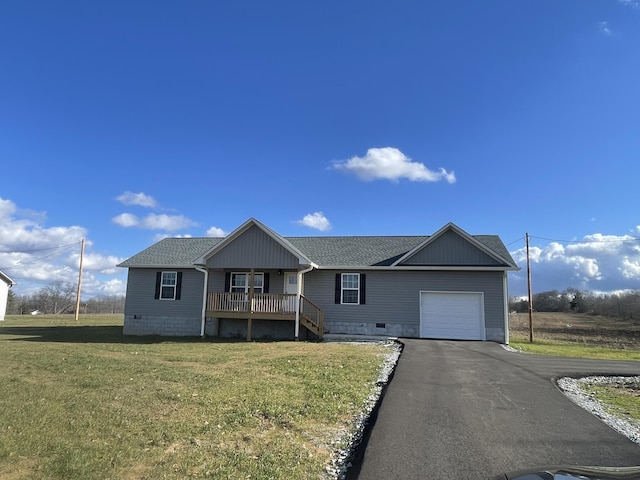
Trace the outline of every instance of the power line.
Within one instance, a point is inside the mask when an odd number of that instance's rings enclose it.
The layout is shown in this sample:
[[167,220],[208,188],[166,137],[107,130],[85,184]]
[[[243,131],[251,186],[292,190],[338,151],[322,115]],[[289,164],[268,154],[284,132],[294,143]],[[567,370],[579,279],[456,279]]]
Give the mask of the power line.
[[81,242],[76,242],[76,243],[51,247],[35,249],[23,250],[0,250],[0,253],[30,253],[42,251],[71,248],[69,247],[80,245]]
[[516,243],[521,242],[525,240],[525,237],[521,237],[505,245],[507,247],[508,247]]
[[[0,267],[0,270],[12,270],[17,268],[15,267],[20,267],[40,262],[41,260],[58,255],[80,244],[80,242],[59,247],[53,247],[57,249],[57,250],[47,255],[35,258],[31,258],[28,260],[18,262],[12,266]],[[37,251],[51,250],[51,248],[36,250]],[[10,252],[13,253],[27,253],[25,252]]]
[[609,243],[640,242],[640,237],[635,237],[614,239],[608,240],[609,239],[595,240],[569,240],[548,238],[530,235],[529,238],[533,238],[541,240],[558,242],[567,243]]

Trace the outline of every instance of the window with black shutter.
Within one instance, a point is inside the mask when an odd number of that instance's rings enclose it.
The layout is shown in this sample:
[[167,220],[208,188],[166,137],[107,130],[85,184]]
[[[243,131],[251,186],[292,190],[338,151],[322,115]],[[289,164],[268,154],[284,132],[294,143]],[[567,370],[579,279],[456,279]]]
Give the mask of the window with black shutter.
[[182,272],[168,271],[165,271],[156,273],[155,299],[168,300],[180,300],[181,294]]
[[366,300],[366,275],[359,273],[337,273],[335,280],[335,304],[365,304]]

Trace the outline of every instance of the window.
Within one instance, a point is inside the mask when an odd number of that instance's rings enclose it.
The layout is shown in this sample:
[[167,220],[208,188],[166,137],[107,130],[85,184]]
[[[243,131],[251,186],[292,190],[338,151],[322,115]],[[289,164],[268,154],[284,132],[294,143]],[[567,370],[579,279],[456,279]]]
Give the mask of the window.
[[342,276],[342,304],[359,304],[359,274],[345,273]]
[[162,272],[161,286],[161,290],[160,299],[169,299],[173,300],[175,297],[175,291],[177,276],[177,272]]
[[366,298],[366,274],[362,273],[336,273],[335,280],[335,303],[338,304],[364,305]]
[[[248,293],[250,289],[250,273],[231,273],[230,286],[229,292],[243,292]],[[263,293],[264,289],[264,273],[254,273],[254,293]]]
[[165,300],[179,300],[180,296],[182,276],[182,272],[175,272],[165,271],[163,272],[157,272],[156,277],[156,285],[155,298]]

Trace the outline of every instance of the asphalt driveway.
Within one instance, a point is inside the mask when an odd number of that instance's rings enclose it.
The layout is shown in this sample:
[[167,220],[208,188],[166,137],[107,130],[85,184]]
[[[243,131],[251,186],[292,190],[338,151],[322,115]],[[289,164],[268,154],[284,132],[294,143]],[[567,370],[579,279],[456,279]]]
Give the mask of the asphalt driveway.
[[640,447],[567,399],[552,382],[553,377],[598,374],[623,374],[640,375],[640,363],[574,359],[529,355],[510,352],[493,343],[406,339],[404,350],[398,362],[394,376],[382,400],[369,436],[347,478],[368,480],[385,479],[485,479],[501,472],[549,464],[571,464],[625,466],[640,465]]

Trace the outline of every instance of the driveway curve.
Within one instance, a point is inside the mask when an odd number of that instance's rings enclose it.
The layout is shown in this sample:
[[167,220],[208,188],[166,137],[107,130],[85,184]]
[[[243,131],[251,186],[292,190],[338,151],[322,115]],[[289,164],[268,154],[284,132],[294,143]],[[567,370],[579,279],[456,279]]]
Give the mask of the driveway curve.
[[494,343],[403,339],[404,348],[393,377],[372,420],[372,425],[353,465],[347,473],[347,479],[485,479],[502,472],[552,464],[628,466],[640,465],[640,447],[615,431],[604,423],[569,400],[558,389],[552,379],[565,376],[610,375],[640,375],[640,362],[603,361],[532,355],[511,352]]

